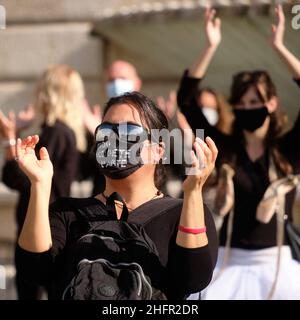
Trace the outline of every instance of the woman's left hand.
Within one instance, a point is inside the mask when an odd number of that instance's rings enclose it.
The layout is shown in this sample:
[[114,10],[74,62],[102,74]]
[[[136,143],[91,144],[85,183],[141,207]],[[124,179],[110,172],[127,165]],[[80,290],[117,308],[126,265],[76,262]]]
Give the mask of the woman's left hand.
[[191,151],[192,166],[187,173],[187,177],[184,182],[182,186],[184,193],[194,191],[201,191],[202,187],[209,176],[212,172],[215,166],[215,162],[218,154],[218,150],[214,142],[211,138],[207,137],[204,141],[197,137],[194,143],[194,147],[195,151]]

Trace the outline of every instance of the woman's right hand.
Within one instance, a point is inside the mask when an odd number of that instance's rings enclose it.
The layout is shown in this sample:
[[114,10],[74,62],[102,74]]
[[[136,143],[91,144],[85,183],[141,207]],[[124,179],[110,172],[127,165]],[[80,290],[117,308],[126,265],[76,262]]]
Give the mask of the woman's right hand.
[[53,166],[49,157],[47,149],[43,146],[39,151],[39,155],[40,159],[37,158],[35,152],[35,147],[39,140],[39,136],[35,135],[33,136],[29,136],[22,140],[18,138],[16,145],[16,159],[20,167],[28,177],[31,183],[42,183],[47,185],[51,184],[53,173]]

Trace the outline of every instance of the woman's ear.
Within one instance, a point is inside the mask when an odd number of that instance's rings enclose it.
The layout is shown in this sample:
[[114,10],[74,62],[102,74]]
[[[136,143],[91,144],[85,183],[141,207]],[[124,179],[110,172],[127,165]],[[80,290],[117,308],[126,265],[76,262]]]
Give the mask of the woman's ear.
[[161,143],[157,143],[153,144],[153,152],[154,158],[153,156],[154,162],[155,164],[159,163],[162,158],[163,160],[163,158],[165,151],[165,146],[164,142],[159,142]]
[[279,101],[278,102],[278,97],[274,96],[266,103],[266,107],[268,108],[269,113],[273,113],[278,107]]

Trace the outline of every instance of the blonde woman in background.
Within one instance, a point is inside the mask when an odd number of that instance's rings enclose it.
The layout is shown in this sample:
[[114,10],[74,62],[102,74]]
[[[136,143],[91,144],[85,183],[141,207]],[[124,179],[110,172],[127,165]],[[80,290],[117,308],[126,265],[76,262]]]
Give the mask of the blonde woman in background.
[[[34,106],[37,120],[42,122],[39,143],[40,146],[46,146],[54,167],[54,173],[50,198],[50,203],[60,197],[66,197],[70,195],[70,188],[77,172],[79,152],[83,152],[86,148],[85,133],[82,114],[82,104],[85,98],[84,86],[81,78],[77,71],[66,65],[50,65],[38,81]],[[17,135],[15,114],[11,111],[7,117],[2,113],[0,113],[0,132],[3,139],[2,143],[5,150],[5,162],[2,173],[2,177],[4,184],[10,188],[19,191],[19,199],[16,211],[16,220],[19,234],[22,228],[29,201],[30,193],[30,182],[24,173],[20,170],[16,161],[15,146]],[[16,280],[17,290],[19,299],[39,299],[41,290],[33,284],[22,281],[18,275],[21,267],[16,263],[16,269],[17,273]]]

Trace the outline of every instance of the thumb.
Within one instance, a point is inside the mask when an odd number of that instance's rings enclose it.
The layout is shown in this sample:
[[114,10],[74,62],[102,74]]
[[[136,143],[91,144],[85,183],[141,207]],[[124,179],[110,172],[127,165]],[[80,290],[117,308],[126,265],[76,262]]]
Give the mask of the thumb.
[[50,160],[49,154],[46,148],[44,147],[42,147],[39,152],[40,158],[40,160]]
[[275,33],[277,29],[278,28],[274,25],[272,25],[272,32]]

